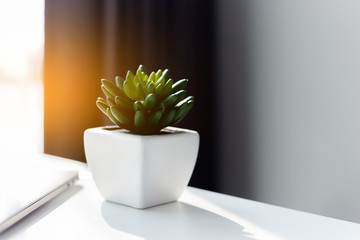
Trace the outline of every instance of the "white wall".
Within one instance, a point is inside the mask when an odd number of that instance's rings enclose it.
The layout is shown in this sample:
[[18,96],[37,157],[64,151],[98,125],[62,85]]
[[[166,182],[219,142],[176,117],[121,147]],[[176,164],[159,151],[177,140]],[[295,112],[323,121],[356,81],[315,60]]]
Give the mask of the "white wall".
[[[224,130],[223,140],[223,151],[224,159],[232,156],[228,167],[223,167],[222,185],[235,193],[238,184],[250,184],[252,191],[252,198],[261,201],[347,220],[360,222],[360,2],[355,0],[309,0],[297,1],[277,0],[267,1],[263,0],[235,1],[218,1],[219,24],[220,64],[223,97],[231,89],[242,86],[232,80],[236,77],[237,69],[244,68],[243,56],[245,51],[247,61],[246,68],[248,72],[244,75],[251,84],[248,88],[250,109],[245,117],[251,119],[249,143],[251,150],[250,182],[238,182],[237,172],[245,171],[240,164],[231,163],[237,156],[235,143],[241,138],[235,134],[231,134],[231,130],[236,124],[227,124],[227,117],[230,113],[234,114],[234,109],[237,103],[229,104],[233,100],[225,97],[221,106],[223,119],[222,126]],[[237,45],[239,38],[246,42],[245,47]],[[243,111],[236,111],[237,119],[242,118]]]

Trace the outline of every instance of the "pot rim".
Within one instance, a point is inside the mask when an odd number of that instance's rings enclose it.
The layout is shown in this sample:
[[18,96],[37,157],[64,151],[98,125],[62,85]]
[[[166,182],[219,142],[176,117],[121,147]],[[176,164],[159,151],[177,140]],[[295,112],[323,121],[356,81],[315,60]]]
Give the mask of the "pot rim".
[[117,134],[115,133],[127,134],[130,136],[148,137],[161,136],[165,136],[171,134],[171,135],[176,134],[182,134],[187,133],[198,134],[198,132],[197,131],[183,128],[168,126],[162,129],[161,129],[160,133],[156,134],[145,135],[137,134],[133,133],[126,129],[120,128],[119,126],[115,125],[106,125],[108,126],[103,126],[86,129],[86,131],[88,130],[100,132],[106,132],[110,134]]

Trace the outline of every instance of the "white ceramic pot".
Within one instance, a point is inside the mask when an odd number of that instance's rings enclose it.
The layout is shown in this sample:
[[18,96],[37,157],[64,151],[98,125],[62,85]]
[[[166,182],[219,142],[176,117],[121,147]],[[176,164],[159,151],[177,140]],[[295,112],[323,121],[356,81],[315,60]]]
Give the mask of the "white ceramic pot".
[[162,134],[156,135],[135,135],[121,129],[105,127],[87,129],[84,134],[84,143],[87,162],[97,187],[100,193],[106,200],[141,209],[177,200],[188,184],[196,162],[199,145],[199,134],[195,131],[172,127],[168,127],[164,129]]

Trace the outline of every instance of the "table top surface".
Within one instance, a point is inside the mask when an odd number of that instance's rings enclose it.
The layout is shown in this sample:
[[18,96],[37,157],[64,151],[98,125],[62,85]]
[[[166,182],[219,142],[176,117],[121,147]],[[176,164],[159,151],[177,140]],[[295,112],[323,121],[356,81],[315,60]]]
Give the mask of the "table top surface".
[[106,201],[99,194],[86,165],[78,162],[46,156],[46,163],[49,168],[78,170],[80,178],[75,185],[34,212],[0,235],[0,239],[105,239],[109,240],[114,239],[204,239],[262,239],[266,240],[279,239],[328,239],[339,239],[356,240],[360,239],[360,225],[358,224],[289,209],[226,195],[190,187],[185,190],[178,201],[142,210],[137,209]]

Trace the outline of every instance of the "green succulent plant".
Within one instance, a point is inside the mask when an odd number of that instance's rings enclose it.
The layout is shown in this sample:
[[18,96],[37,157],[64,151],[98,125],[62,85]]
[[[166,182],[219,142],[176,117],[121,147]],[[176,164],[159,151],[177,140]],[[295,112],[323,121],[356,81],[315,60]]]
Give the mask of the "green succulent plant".
[[110,120],[121,128],[127,129],[136,134],[146,135],[151,134],[159,134],[160,130],[167,126],[177,124],[186,116],[193,106],[195,97],[191,96],[186,97],[187,93],[185,89],[188,83],[187,79],[178,80],[176,83],[171,79],[168,69],[151,72],[149,76],[141,64],[134,75],[129,69],[125,79],[118,76],[115,77],[115,84],[105,79],[101,79],[101,87],[107,99],[100,97],[96,100],[96,104],[103,113],[108,116]]

